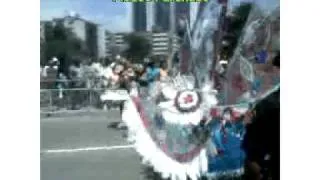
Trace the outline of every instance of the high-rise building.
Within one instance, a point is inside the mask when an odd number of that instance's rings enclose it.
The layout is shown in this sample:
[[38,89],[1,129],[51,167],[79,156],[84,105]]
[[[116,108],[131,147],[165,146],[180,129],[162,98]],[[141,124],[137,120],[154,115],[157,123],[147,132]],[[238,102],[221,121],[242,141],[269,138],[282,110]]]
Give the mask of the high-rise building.
[[[168,55],[173,48],[174,52],[175,51],[179,49],[178,37],[174,35],[173,37],[168,33],[152,33],[152,55],[159,55],[168,56]],[[172,42],[172,46],[170,46],[170,41]],[[172,49],[170,49],[171,47]]]
[[114,34],[115,41],[115,45],[121,47],[125,45],[125,40],[124,39],[126,35],[126,33],[118,33]]
[[109,31],[105,30],[105,40],[104,38],[105,42],[105,55],[106,57],[110,57],[115,56],[114,52],[113,51],[115,44],[114,46],[115,41],[114,34],[113,34]]
[[132,14],[133,20],[133,30],[136,31],[146,31],[147,27],[147,3],[142,3],[138,2],[136,3],[132,3],[132,4],[133,11],[132,9],[133,16]]
[[132,3],[133,30],[137,32],[148,31],[168,32],[170,31],[172,27],[171,18],[175,18],[175,12],[171,12],[171,11],[172,6],[170,5],[174,3],[153,2],[149,2],[147,3]]
[[171,31],[170,30],[170,18],[173,18],[171,13],[170,12],[170,3],[157,2],[159,3],[154,3],[154,11],[155,15],[154,20],[154,27],[155,25],[157,29],[163,32]]
[[172,3],[156,2],[148,2],[143,4],[135,3],[132,4],[133,22],[133,27],[134,31],[139,32],[143,31],[150,32],[152,31],[151,35],[152,43],[152,55],[159,56],[170,57],[179,47],[180,39],[176,34],[180,32],[185,32],[186,27],[187,23],[186,22],[190,23],[190,7],[189,3],[178,3],[170,2]]
[[146,16],[147,24],[146,31],[151,32],[153,29],[154,25],[155,21],[154,23],[155,15],[154,11],[155,9],[155,5],[154,7],[155,2],[150,2],[146,3],[146,10],[147,18]]
[[127,47],[127,43],[125,41],[125,35],[126,37],[127,33],[112,33],[108,31],[105,31],[105,41],[106,47],[106,57],[116,57],[116,55],[123,53]]
[[80,39],[85,42],[86,45],[89,51],[89,56],[93,58],[98,58],[98,24],[86,20],[82,18],[78,15],[74,15],[74,16],[69,15],[62,18],[57,18],[53,19],[53,23],[57,23],[59,22],[63,23],[65,27],[70,28],[75,35]]
[[106,35],[105,30],[102,26],[98,26],[98,58],[103,58],[107,56],[106,47]]

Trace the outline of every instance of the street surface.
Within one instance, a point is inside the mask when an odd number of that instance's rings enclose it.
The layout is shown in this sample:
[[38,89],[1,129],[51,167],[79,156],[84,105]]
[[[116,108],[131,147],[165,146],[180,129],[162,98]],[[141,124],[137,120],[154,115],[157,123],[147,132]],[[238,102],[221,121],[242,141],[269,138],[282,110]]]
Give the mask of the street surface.
[[85,113],[80,113],[57,115],[53,115],[49,117],[42,116],[41,121],[41,180],[141,180],[146,179],[146,174],[140,163],[139,157],[131,145],[127,143],[125,136],[125,130],[120,130],[108,126],[120,121],[120,116],[119,111],[114,110],[107,112]]

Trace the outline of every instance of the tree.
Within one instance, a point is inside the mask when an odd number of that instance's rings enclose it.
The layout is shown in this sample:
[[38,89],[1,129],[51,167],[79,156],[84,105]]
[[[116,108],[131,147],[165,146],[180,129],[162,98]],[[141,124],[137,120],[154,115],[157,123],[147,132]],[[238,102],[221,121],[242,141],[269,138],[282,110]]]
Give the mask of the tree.
[[151,51],[151,44],[149,40],[145,37],[141,35],[133,34],[133,33],[124,37],[125,42],[128,44],[128,47],[126,51],[125,50],[125,55],[131,59],[136,62],[143,62],[143,59],[149,55]]
[[43,67],[46,63],[46,59],[45,48],[45,43],[44,39],[40,37],[40,63]]
[[53,57],[57,57],[60,61],[61,67],[60,71],[67,73],[69,64],[70,64],[72,59],[79,59],[79,60],[83,59],[88,58],[88,49],[83,41],[74,34],[71,29],[65,27],[63,23],[58,21],[56,24],[48,23],[45,24],[45,39],[41,42],[42,53],[44,53],[45,60],[46,62]]

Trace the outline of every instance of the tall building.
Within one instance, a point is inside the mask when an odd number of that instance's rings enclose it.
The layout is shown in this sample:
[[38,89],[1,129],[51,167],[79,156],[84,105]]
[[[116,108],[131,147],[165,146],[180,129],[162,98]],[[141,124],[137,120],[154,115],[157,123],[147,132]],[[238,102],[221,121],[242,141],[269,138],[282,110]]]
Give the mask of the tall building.
[[154,3],[154,26],[159,30],[163,32],[168,32],[170,29],[170,16],[172,16],[170,12],[170,3],[169,3],[157,2],[159,3]]
[[170,31],[172,27],[171,18],[175,18],[175,12],[171,12],[172,4],[174,4],[175,3],[153,2],[149,2],[145,3],[132,3],[132,8],[133,26],[133,30],[137,32],[151,31],[168,32]]
[[124,39],[126,35],[126,33],[116,33],[115,35],[114,33],[114,37],[115,45],[118,47],[123,47],[127,44],[126,43]]
[[[178,50],[179,46],[180,38],[176,34],[180,32],[185,32],[186,26],[186,21],[190,22],[190,7],[189,3],[178,3],[170,2],[172,3],[158,2],[147,2],[142,5],[138,3],[133,3],[132,6],[133,27],[134,31],[139,32],[143,31],[150,32],[150,39],[152,42],[152,55],[166,57],[166,59],[170,59],[168,57],[172,56],[173,53]],[[170,67],[171,62],[168,62]]]
[[86,45],[89,51],[89,56],[93,58],[98,58],[98,24],[88,21],[82,18],[78,15],[74,15],[74,16],[69,15],[62,18],[57,18],[53,19],[53,23],[63,22],[61,23],[63,23],[65,27],[70,28],[75,35],[80,39],[85,42]]
[[127,34],[128,33],[112,33],[108,31],[105,31],[105,43],[106,51],[105,49],[106,55],[106,57],[114,57],[119,54],[120,54],[127,48],[127,44],[124,39]]
[[[179,49],[179,43],[178,39],[179,39],[177,36],[173,36],[173,37],[168,33],[152,33],[152,55],[157,55],[168,56],[171,50],[174,50],[175,51]],[[170,41],[172,42],[172,46],[171,46],[170,45]],[[172,47],[172,49],[170,48]]]
[[98,58],[100,58],[98,59],[103,58],[107,56],[106,47],[106,37],[105,30],[102,26],[98,26]]
[[146,30],[149,32],[151,32],[153,30],[154,24],[155,15],[154,10],[155,10],[154,6],[155,2],[150,2],[146,3],[146,10],[147,18],[146,16],[147,24]]
[[104,34],[105,40],[104,38],[105,42],[104,41],[105,45],[105,56],[107,57],[111,57],[112,55],[112,47],[114,43],[114,38],[112,33],[106,30],[105,30]]
[[153,33],[152,36],[152,54],[155,55],[166,55],[168,53],[169,45],[170,40],[169,35],[168,33]]
[[146,31],[147,27],[147,3],[142,3],[138,2],[136,3],[132,3],[132,5],[133,11],[132,9],[133,16],[132,14],[133,20],[133,30],[138,32],[141,31]]

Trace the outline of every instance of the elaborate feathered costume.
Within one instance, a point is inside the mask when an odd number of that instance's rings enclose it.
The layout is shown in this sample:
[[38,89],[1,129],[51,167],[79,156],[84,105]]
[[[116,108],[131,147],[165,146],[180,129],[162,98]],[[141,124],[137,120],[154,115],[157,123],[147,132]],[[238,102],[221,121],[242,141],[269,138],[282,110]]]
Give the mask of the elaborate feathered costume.
[[[261,24],[253,18],[260,17],[251,15],[245,28],[252,27],[245,31],[234,55],[226,71],[226,80],[222,85],[223,89],[219,92],[212,88],[214,84],[210,78],[213,56],[212,51],[215,47],[210,44],[211,39],[207,37],[217,30],[216,22],[218,22],[221,6],[215,1],[209,1],[197,23],[192,37],[189,41],[189,46],[188,57],[182,55],[182,62],[190,71],[189,75],[179,75],[168,80],[161,81],[152,92],[152,96],[145,97],[138,94],[131,94],[130,98],[126,103],[122,117],[129,129],[129,140],[134,143],[136,151],[142,156],[143,162],[151,166],[165,178],[178,179],[184,179],[188,177],[194,180],[203,175],[216,177],[223,176],[240,176],[243,172],[245,153],[241,147],[246,130],[243,120],[244,115],[258,99],[262,98],[272,90],[279,82],[279,71],[257,72],[256,64],[250,58],[255,52],[248,52],[248,46],[257,44],[260,34],[253,35]],[[266,17],[263,23],[270,23]],[[260,51],[264,48],[257,45]]]

